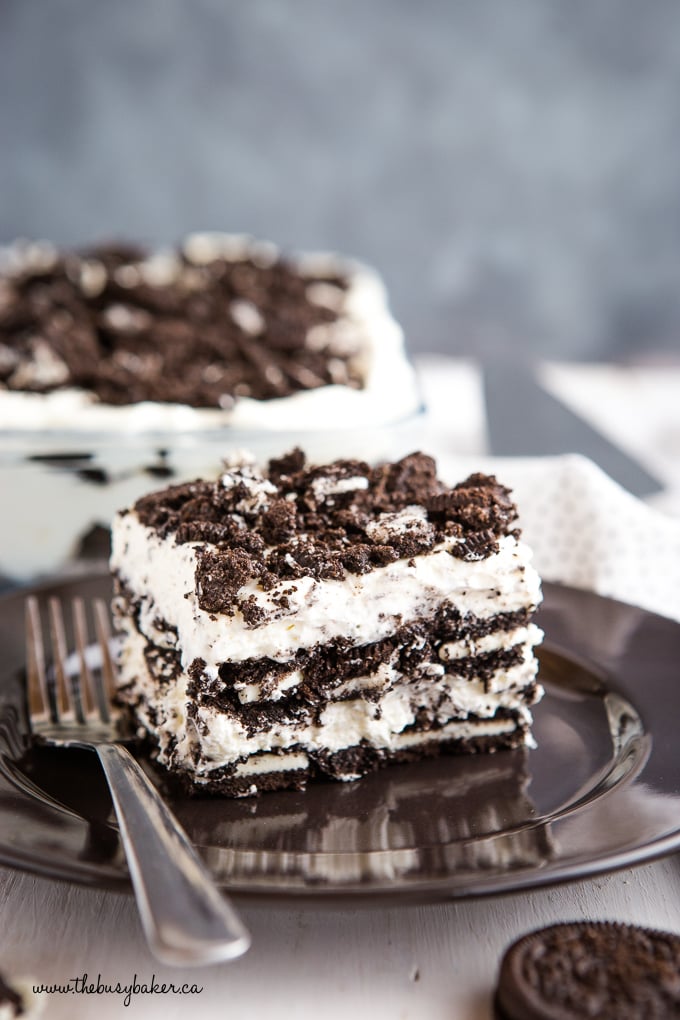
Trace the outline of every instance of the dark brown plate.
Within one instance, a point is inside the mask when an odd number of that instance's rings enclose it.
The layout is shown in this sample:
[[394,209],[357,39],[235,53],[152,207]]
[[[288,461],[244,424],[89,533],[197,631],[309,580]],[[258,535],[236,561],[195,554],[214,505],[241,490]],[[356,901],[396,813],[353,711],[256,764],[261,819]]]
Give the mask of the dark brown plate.
[[[254,800],[171,799],[173,808],[219,881],[240,895],[335,900],[338,904],[387,896],[402,901],[499,893],[589,875],[653,858],[680,847],[680,754],[677,750],[676,722],[679,700],[680,624],[582,591],[547,585],[538,621],[548,635],[541,653],[545,698],[535,709],[536,749],[470,757],[448,757],[389,768],[348,785],[321,781],[304,792],[271,793]],[[49,876],[110,888],[129,888],[127,871],[108,794],[92,754],[28,748],[21,696],[23,593],[3,596],[0,607],[0,863]],[[40,595],[107,595],[108,579],[97,577],[66,581],[40,588]]]

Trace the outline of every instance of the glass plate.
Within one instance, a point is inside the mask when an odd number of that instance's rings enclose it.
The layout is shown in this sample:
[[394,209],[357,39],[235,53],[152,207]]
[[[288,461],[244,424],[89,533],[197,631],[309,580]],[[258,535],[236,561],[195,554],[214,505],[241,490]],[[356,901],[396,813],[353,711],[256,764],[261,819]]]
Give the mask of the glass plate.
[[[547,584],[538,622],[547,633],[540,657],[546,696],[535,710],[536,749],[475,756],[449,756],[384,769],[354,783],[312,783],[306,792],[277,792],[246,800],[170,798],[174,810],[219,882],[236,894],[270,898],[292,897],[342,904],[379,898],[402,902],[500,893],[589,875],[653,858],[680,847],[680,765],[675,722],[680,704],[677,665],[680,660],[680,625],[645,611],[577,590]],[[130,888],[110,799],[92,753],[29,747],[22,704],[23,592],[0,597],[0,863],[49,876],[109,888]],[[100,576],[67,580],[40,587],[39,595],[109,595],[109,579]]]

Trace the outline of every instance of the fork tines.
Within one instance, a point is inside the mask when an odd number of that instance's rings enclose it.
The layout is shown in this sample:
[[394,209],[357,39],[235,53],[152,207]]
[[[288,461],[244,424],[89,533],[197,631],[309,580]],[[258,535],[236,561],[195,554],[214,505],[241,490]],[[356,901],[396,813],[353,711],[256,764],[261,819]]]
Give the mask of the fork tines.
[[110,649],[111,633],[107,606],[103,599],[94,599],[92,604],[96,637],[97,661],[93,662],[92,645],[89,640],[86,607],[82,597],[74,597],[71,604],[71,625],[75,652],[69,653],[66,624],[61,600],[51,596],[46,604],[52,659],[51,665],[47,666],[43,623],[39,600],[34,595],[26,598],[26,663],[29,704],[32,715],[39,709],[56,725],[66,712],[79,724],[84,724],[89,711],[94,708],[102,722],[110,722],[110,694],[115,686],[115,669]]

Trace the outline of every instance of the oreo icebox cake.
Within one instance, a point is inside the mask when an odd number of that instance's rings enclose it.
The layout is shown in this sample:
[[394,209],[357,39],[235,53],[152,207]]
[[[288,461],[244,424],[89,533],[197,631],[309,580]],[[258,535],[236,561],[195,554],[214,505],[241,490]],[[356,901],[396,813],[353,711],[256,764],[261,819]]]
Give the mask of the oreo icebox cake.
[[531,744],[531,707],[541,696],[533,647],[543,636],[530,619],[540,600],[540,581],[515,525],[517,514],[510,492],[493,477],[476,474],[452,487],[439,480],[434,459],[420,452],[375,467],[354,459],[314,465],[299,448],[261,468],[246,456],[233,460],[219,479],[173,486],[144,497],[114,518],[111,566],[115,580],[114,617],[122,640],[119,697],[154,746],[158,762],[193,790],[241,797],[285,787],[301,788],[315,776],[351,781],[389,762],[404,762],[443,752],[488,752]]

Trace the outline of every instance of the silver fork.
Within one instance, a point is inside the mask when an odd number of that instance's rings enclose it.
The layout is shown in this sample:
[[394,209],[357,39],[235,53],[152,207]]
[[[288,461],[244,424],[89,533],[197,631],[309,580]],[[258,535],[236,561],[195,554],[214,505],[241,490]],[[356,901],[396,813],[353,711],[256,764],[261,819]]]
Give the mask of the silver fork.
[[[150,947],[159,960],[172,965],[212,963],[237,958],[249,948],[251,938],[229,901],[221,894],[178,823],[130,753],[118,742],[108,696],[115,684],[115,668],[111,654],[111,638],[107,606],[101,598],[92,602],[100,663],[94,665],[88,643],[85,603],[80,597],[73,600],[71,611],[76,654],[68,656],[62,607],[58,598],[49,598],[48,615],[54,668],[47,670],[39,601],[34,596],[26,600],[26,639],[29,710],[32,733],[48,744],[65,747],[84,747],[97,752],[111,794],[144,931]],[[66,712],[61,708],[65,698]]]

